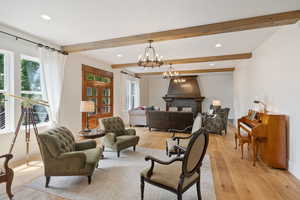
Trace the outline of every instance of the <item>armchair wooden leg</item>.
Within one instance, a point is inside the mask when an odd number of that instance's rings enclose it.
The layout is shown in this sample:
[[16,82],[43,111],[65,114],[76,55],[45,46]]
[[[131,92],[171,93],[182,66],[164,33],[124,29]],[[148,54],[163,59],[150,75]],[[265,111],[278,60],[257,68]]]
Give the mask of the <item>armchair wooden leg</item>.
[[136,149],[136,146],[133,146],[133,150],[135,153]]
[[182,200],[182,194],[183,193],[179,192],[177,194],[177,200]]
[[200,187],[200,179],[196,184],[197,190],[197,194],[198,200],[202,200],[201,192]]
[[141,191],[141,200],[145,199],[144,198],[144,177],[141,176],[141,181],[140,185]]
[[117,151],[117,156],[119,159],[120,155],[120,151]]
[[91,180],[92,180],[91,176],[88,176],[88,184],[91,184]]
[[13,179],[14,173],[13,175],[13,170],[10,170],[9,174],[7,175],[9,176],[7,180],[6,187],[6,192],[10,200],[11,199],[12,199],[14,195],[12,194],[11,187]]
[[45,187],[48,188],[49,186],[50,181],[51,177],[50,176],[46,176],[46,182]]
[[244,155],[244,143],[241,143],[241,151],[242,155],[241,159],[243,159]]
[[167,157],[169,154],[168,147],[168,143],[166,141],[166,153]]
[[235,148],[236,150],[238,146],[237,143],[237,135],[235,133]]

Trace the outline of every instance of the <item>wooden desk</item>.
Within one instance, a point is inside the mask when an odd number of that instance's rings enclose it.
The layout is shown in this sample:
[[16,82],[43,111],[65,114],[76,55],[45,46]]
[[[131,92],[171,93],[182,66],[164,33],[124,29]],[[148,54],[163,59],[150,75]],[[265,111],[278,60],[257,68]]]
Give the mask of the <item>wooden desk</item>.
[[238,132],[242,128],[249,134],[251,138],[251,142],[253,149],[253,164],[254,166],[258,155],[259,154],[263,162],[264,162],[269,166],[274,168],[287,169],[288,160],[287,151],[287,117],[284,115],[271,114],[259,113],[257,119],[253,120],[249,120],[247,116],[238,119]]

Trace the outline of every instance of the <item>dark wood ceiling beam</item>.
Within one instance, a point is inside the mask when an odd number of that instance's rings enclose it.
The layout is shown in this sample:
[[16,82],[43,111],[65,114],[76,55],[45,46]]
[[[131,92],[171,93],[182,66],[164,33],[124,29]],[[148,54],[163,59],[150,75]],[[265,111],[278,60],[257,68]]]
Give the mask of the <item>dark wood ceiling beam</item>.
[[[231,72],[235,70],[234,66],[233,68],[223,68],[207,69],[190,70],[186,70],[178,71],[180,75],[189,74],[194,74],[205,73],[222,72]],[[152,75],[161,75],[164,73],[162,72],[149,72],[147,73],[135,73],[135,75],[139,77],[143,76]]]
[[300,18],[300,10],[295,10],[297,11],[292,11],[281,13],[267,15],[241,19],[222,22],[204,25],[183,28],[177,29],[158,32],[155,32],[137,35],[123,37],[110,39],[91,42],[68,45],[62,47],[63,51],[65,51],[69,53],[76,52],[99,49],[117,47],[147,43],[148,40],[159,41],[173,40],[185,38],[204,36],[216,34],[225,33],[248,30],[262,28],[278,26],[296,23]]
[[[222,55],[218,56],[200,57],[193,58],[175,59],[165,60],[164,64],[166,65],[171,64],[183,64],[194,63],[209,62],[222,61],[231,60],[235,60],[248,59],[252,57],[252,53],[241,53],[243,54],[238,54]],[[130,67],[137,66],[137,63],[126,63],[122,64],[114,64],[110,66],[114,69],[116,69]]]

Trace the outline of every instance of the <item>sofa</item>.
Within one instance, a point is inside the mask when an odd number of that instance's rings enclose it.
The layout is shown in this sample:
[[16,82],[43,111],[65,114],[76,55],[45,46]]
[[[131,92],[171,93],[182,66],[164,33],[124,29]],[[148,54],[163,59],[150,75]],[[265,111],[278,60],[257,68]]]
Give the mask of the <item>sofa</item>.
[[95,169],[98,165],[99,160],[102,154],[102,148],[97,147],[95,140],[88,140],[81,142],[76,142],[73,135],[70,130],[65,127],[57,127],[46,131],[38,135],[38,140],[44,166],[44,171],[46,179],[46,187],[48,187],[50,180],[51,176],[87,176],[89,185],[91,182],[91,178]]
[[154,127],[155,129],[166,130],[168,131],[174,129],[181,130],[185,129],[185,128],[193,125],[194,117],[194,113],[192,112],[185,112],[179,111],[175,112],[167,111],[148,111],[147,114],[147,124],[150,132]]
[[101,127],[104,127],[105,135],[102,141],[105,147],[107,147],[117,152],[117,156],[119,157],[120,155],[120,151],[127,148],[132,147],[135,152],[135,148],[139,141],[139,136],[136,136],[136,132],[135,129],[125,129],[125,126],[123,120],[119,117],[112,117],[110,118],[105,118],[101,120]]
[[151,110],[159,110],[159,108],[157,107],[151,106],[149,107],[143,106],[139,107],[138,107],[129,111],[129,125],[132,126],[147,126],[147,122],[146,115],[147,115],[146,113]]

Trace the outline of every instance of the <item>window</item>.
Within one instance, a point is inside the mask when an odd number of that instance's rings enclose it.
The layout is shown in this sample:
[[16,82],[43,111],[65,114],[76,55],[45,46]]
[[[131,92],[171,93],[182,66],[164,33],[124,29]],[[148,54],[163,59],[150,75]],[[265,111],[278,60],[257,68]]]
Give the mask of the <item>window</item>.
[[129,110],[130,110],[134,108],[139,106],[139,85],[138,81],[134,80],[126,80],[126,109]]
[[5,98],[4,93],[8,93],[10,92],[10,88],[9,75],[10,75],[9,71],[13,65],[12,64],[12,55],[9,51],[0,50],[0,132],[6,132],[10,130],[12,124],[10,118],[11,120],[12,114],[12,109],[10,109],[10,105],[8,101],[5,100]]
[[[26,56],[22,56],[21,59],[21,96],[24,97],[39,100],[45,100],[47,99],[44,91],[42,75],[39,62],[38,59]],[[36,105],[34,105],[33,110],[35,118],[36,123],[48,122],[49,120],[49,116],[47,110],[44,106]]]

